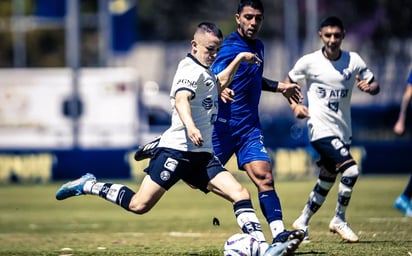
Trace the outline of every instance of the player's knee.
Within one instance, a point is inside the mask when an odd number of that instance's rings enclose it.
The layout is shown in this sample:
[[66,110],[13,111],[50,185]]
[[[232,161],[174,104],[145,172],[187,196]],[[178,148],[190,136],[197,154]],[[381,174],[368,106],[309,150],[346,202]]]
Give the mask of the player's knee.
[[250,199],[250,195],[248,190],[243,186],[239,186],[236,190],[231,197],[232,197],[233,201],[248,200]]

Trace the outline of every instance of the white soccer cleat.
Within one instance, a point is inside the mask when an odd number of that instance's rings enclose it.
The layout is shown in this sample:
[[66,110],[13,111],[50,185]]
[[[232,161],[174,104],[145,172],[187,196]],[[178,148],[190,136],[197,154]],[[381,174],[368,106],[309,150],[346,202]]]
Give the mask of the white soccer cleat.
[[348,223],[343,221],[337,222],[334,220],[332,220],[329,225],[329,228],[331,232],[339,234],[343,240],[345,240],[351,243],[355,243],[359,241],[359,239],[357,235],[353,232]]

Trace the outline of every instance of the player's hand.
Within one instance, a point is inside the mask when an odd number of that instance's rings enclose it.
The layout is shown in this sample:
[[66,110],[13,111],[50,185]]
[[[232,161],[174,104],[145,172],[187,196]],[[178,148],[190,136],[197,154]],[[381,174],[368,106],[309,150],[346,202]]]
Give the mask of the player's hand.
[[242,52],[237,55],[240,57],[242,62],[246,62],[250,64],[258,64],[262,63],[262,61],[256,54],[249,52]]
[[294,101],[294,102],[298,104],[302,103],[303,99],[303,96],[300,85],[299,85],[295,83],[285,83],[279,82],[278,86],[278,90],[283,94],[283,96]]
[[379,88],[378,84],[374,82],[370,83],[369,83],[365,80],[360,80],[362,79],[358,76],[360,75],[356,75],[356,78],[357,86],[361,91],[374,95],[378,93],[379,93]]
[[203,145],[203,141],[204,141],[201,133],[200,130],[195,127],[194,128],[188,129],[188,135],[190,139],[195,146],[200,147]]
[[309,112],[307,107],[304,105],[300,104],[296,104],[295,106],[294,104],[293,110],[295,117],[300,118],[298,119],[310,118]]
[[401,121],[397,121],[393,128],[394,133],[399,136],[402,136],[403,135],[405,131],[405,127],[403,122]]
[[234,100],[234,96],[235,94],[233,90],[229,88],[226,88],[220,93],[220,97],[223,102],[226,103],[229,101],[233,102]]
[[364,92],[368,92],[370,88],[369,87],[369,83],[365,80],[361,80],[359,76],[360,75],[356,75],[357,86],[360,90]]

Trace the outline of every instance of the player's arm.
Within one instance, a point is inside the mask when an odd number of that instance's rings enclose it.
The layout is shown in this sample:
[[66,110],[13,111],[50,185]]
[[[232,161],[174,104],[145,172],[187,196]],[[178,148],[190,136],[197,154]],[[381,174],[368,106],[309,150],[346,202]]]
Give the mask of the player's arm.
[[[292,97],[287,98],[287,99],[293,112],[294,112],[295,117],[302,119],[305,118],[310,118],[308,109],[304,104],[303,106],[302,101],[295,101]],[[287,76],[284,82],[286,84],[297,84],[288,76]]]
[[[255,64],[260,63],[263,61],[254,54],[249,52],[241,52],[234,58],[226,68],[219,73],[217,74],[218,80],[217,79],[218,91],[221,96],[223,91],[223,95],[232,96],[233,96],[233,91],[229,89],[224,89],[232,82],[233,78],[237,71],[239,67],[241,62],[246,62],[250,64]],[[233,101],[233,98],[228,97],[229,98],[225,99],[226,97],[221,97],[223,101],[229,100]]]
[[179,116],[187,131],[187,133],[190,139],[196,146],[200,147],[203,143],[203,139],[202,135],[200,131],[196,126],[193,120],[191,110],[190,102],[193,96],[193,92],[186,90],[180,90],[176,92],[175,99],[175,107],[179,115]]
[[287,99],[291,99],[296,102],[301,103],[303,100],[303,96],[301,90],[301,86],[296,83],[285,83],[273,80],[263,77],[262,80],[262,90],[265,91],[273,92],[278,93],[282,93]]
[[366,81],[368,80],[361,79],[359,75],[356,76],[357,86],[361,91],[366,92],[372,95],[377,95],[380,91],[380,87],[378,83],[372,77],[372,80],[370,81]]
[[405,131],[405,125],[407,110],[410,103],[412,99],[412,84],[408,82],[408,84],[402,98],[398,119],[394,126],[393,131],[398,135],[403,135]]

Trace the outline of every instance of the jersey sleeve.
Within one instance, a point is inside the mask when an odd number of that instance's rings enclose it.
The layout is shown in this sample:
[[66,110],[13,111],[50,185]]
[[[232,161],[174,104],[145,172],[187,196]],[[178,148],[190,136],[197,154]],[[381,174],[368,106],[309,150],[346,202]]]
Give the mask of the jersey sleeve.
[[306,55],[299,59],[295,64],[293,68],[289,71],[288,75],[289,77],[293,82],[300,83],[304,82],[306,78],[306,68],[308,60],[309,57]]
[[355,61],[358,72],[359,77],[360,75],[361,80],[365,80],[369,83],[373,82],[374,78],[374,75],[363,60],[357,53],[351,52],[351,58],[355,58]]
[[173,83],[171,94],[172,97],[176,97],[175,96],[178,91],[185,90],[189,90],[192,94],[192,98],[194,98],[196,94],[198,80],[200,75],[198,69],[194,68],[196,66],[192,65],[184,64],[177,70]]

